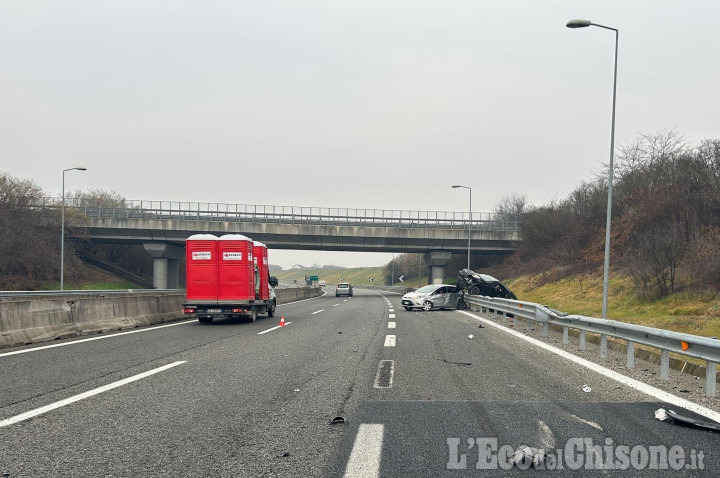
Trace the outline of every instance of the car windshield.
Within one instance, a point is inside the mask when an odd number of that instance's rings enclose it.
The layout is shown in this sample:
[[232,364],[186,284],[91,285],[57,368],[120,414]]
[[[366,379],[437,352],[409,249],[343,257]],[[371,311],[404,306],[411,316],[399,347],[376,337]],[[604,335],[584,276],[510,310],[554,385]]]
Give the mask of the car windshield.
[[339,284],[338,283],[337,288],[348,288],[348,284]]
[[429,293],[434,291],[438,288],[437,287],[436,285],[426,285],[416,290],[417,293]]
[[495,278],[486,274],[479,274],[482,280],[489,283],[493,282],[497,282],[499,281]]

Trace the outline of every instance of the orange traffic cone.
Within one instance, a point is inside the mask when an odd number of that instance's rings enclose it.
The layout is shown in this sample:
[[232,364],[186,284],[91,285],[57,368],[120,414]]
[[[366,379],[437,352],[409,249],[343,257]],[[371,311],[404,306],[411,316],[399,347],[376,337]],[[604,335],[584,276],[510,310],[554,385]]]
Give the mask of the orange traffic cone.
[[285,325],[285,320],[284,316],[281,316],[281,319],[279,325],[280,327],[284,327],[286,324]]

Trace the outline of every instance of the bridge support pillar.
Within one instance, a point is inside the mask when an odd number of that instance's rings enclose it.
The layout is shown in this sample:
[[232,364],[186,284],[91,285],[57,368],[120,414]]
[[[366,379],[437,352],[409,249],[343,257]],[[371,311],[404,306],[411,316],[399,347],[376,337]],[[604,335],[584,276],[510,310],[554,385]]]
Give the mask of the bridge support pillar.
[[445,266],[449,261],[452,254],[448,251],[429,251],[423,255],[425,263],[428,267],[428,275],[429,283],[434,284],[442,284],[444,280],[444,272]]
[[179,272],[178,261],[184,254],[184,248],[170,244],[159,242],[143,243],[144,248],[153,258],[153,284],[156,289],[177,289],[179,284],[178,279]]

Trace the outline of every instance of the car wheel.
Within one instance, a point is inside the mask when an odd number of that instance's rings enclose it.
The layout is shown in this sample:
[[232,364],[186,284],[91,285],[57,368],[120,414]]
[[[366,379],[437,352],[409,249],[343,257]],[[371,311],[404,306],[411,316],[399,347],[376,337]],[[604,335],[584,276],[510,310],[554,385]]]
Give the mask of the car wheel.
[[430,311],[432,308],[433,307],[432,302],[428,301],[425,301],[423,304],[423,310],[428,311]]
[[339,294],[336,293],[336,297],[339,297]]
[[406,311],[410,311],[411,309],[411,307],[404,306],[404,308]]
[[467,310],[467,306],[465,302],[462,300],[458,302],[457,306],[457,310]]
[[270,306],[267,311],[267,316],[270,318],[274,317],[275,314],[276,302],[277,301],[273,300]]
[[469,294],[472,295],[480,295],[480,287],[476,285],[473,285],[469,290]]

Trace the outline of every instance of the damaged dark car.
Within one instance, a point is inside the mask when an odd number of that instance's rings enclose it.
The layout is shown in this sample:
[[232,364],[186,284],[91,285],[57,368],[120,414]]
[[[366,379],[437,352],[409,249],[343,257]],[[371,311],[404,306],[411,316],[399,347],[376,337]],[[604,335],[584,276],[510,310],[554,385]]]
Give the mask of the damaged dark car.
[[457,285],[459,288],[467,290],[469,295],[479,295],[489,297],[494,297],[517,300],[516,295],[497,279],[489,275],[478,273],[469,269],[463,269],[458,272],[458,280]]

